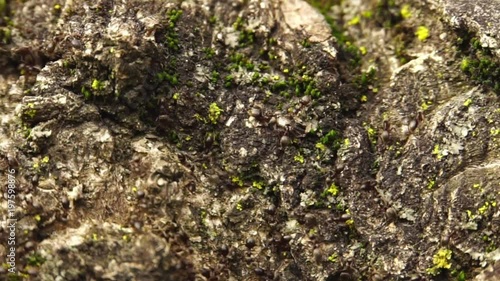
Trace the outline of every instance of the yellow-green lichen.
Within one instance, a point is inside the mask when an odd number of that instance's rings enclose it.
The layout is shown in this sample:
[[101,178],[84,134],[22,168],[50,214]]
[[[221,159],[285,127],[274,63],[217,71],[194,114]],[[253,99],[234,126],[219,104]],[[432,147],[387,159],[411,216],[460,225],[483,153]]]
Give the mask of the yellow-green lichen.
[[104,83],[101,81],[97,79],[93,79],[92,83],[91,88],[96,91],[100,91],[104,89]]
[[450,250],[445,248],[441,248],[433,257],[433,266],[427,269],[428,273],[435,276],[436,275],[440,273],[441,269],[450,269],[452,264],[451,265],[450,259],[451,261],[452,251]]
[[477,212],[479,215],[483,215],[490,207],[490,203],[487,201],[480,207],[479,207]]
[[367,53],[367,48],[363,46],[359,47],[359,50],[362,55],[366,55]]
[[35,160],[33,164],[33,168],[37,171],[40,172],[42,168],[46,167],[48,162],[49,162],[49,158],[47,155],[40,160]]
[[217,122],[220,116],[223,111],[217,104],[218,103],[211,103],[209,109],[209,119],[213,124],[217,124]]
[[432,154],[436,156],[439,161],[443,156],[442,151],[441,152],[439,144],[436,144],[433,149]]
[[479,190],[481,193],[483,190],[483,186],[482,188],[481,184],[477,183],[475,184],[473,184],[473,188]]
[[334,263],[337,261],[338,257],[339,256],[335,253],[333,253],[328,257],[328,261]]
[[427,111],[429,109],[430,105],[434,104],[431,102],[433,101],[423,101],[421,104],[421,108],[423,111]]
[[315,147],[322,151],[325,151],[326,150],[326,146],[324,144],[320,143],[316,143]]
[[492,128],[490,130],[490,135],[492,136],[496,136],[500,135],[500,129]]
[[243,209],[243,204],[242,206],[241,202],[238,202],[236,206],[236,208],[238,211],[242,211]]
[[362,17],[363,17],[367,19],[368,19],[372,18],[373,14],[374,13],[370,10],[369,10],[362,12],[362,15],[361,13]]
[[415,34],[420,41],[425,41],[430,36],[430,32],[428,28],[424,26],[419,26],[416,31]]
[[238,176],[232,176],[231,178],[231,182],[236,184],[241,187],[243,186],[243,180]]
[[400,11],[400,13],[403,18],[403,19],[407,19],[411,18],[412,14],[411,12],[410,5],[406,4],[404,5],[403,5]]
[[344,149],[348,149],[350,147],[351,143],[349,139],[347,138],[345,138],[343,142],[343,145],[342,145]]
[[204,123],[208,123],[206,119],[199,114],[197,113],[192,116],[195,118],[195,119]]
[[427,188],[430,189],[431,189],[435,186],[436,182],[435,180],[429,180],[428,185],[427,183]]
[[322,197],[323,197],[327,195],[333,196],[337,196],[339,192],[339,190],[338,185],[337,187],[335,183],[333,183],[323,192]]
[[41,163],[45,164],[48,163],[50,158],[48,157],[50,156],[45,156],[41,159]]
[[302,164],[306,161],[305,160],[304,157],[299,153],[301,152],[297,153],[294,157],[294,161],[298,162]]
[[35,108],[34,110],[34,104],[32,103],[28,103],[27,105],[27,109],[24,110],[24,114],[32,119],[35,117],[37,112]]
[[264,188],[263,182],[259,181],[254,181],[252,184],[253,187],[258,189],[261,190]]
[[461,63],[460,67],[462,71],[467,72],[469,71],[471,66],[471,62],[468,58],[464,58],[461,62]]
[[354,17],[350,20],[349,20],[347,24],[350,26],[359,24],[360,22],[360,16],[356,16]]

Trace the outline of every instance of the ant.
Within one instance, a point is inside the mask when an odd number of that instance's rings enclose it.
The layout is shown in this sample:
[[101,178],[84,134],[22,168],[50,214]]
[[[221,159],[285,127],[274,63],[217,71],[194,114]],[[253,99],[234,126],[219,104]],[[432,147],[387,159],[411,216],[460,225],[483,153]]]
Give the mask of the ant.
[[272,128],[275,130],[282,131],[279,142],[282,147],[290,145],[292,141],[290,137],[292,135],[297,135],[301,137],[305,135],[303,131],[299,129],[299,123],[294,120],[293,116],[295,116],[305,107],[311,102],[311,96],[303,96],[300,100],[299,106],[294,110],[288,113],[284,114],[278,111],[268,115],[268,114],[263,113],[262,105],[254,105],[248,112],[249,116],[254,119],[260,123],[266,126],[272,125]]
[[[405,137],[414,132],[419,125],[425,120],[423,112],[418,112],[416,117],[409,121],[404,122],[403,129],[403,133]],[[385,120],[383,123],[383,129],[378,138],[379,142],[383,144],[389,144],[392,140],[391,133],[395,130],[391,126],[389,122],[390,121]]]

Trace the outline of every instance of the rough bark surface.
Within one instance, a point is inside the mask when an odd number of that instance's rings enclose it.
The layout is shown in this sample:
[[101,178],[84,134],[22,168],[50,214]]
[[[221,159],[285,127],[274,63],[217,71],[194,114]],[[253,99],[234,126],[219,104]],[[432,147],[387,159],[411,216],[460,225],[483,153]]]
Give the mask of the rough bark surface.
[[[0,107],[1,121],[0,166],[2,182],[7,182],[8,170],[16,169],[16,271],[9,280],[415,280],[500,280],[500,101],[499,30],[500,8],[490,1],[345,1],[320,12],[302,0],[234,1],[210,0],[188,1],[0,1]],[[0,240],[7,241],[10,234],[5,223],[0,231]],[[10,210],[5,199],[0,206],[5,219]],[[10,248],[2,242],[0,254],[6,256]],[[6,263],[0,270],[7,277],[9,267]],[[343,33],[331,32],[341,25]]]

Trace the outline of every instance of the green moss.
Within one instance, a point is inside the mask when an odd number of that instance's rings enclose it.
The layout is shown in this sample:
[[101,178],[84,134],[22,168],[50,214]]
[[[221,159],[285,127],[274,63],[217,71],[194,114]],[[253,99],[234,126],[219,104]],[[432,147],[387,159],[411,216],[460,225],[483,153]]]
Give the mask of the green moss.
[[272,85],[272,90],[276,92],[279,92],[284,90],[288,87],[288,83],[287,85],[286,81],[280,80],[282,81],[278,81]]
[[0,0],[0,15],[4,15],[6,11],[7,3],[6,5],[6,0]]
[[216,21],[218,20],[216,16],[212,16],[209,18],[209,22],[212,26],[213,25],[218,22]]
[[42,265],[46,260],[45,258],[44,258],[39,254],[35,252],[27,257],[27,264],[31,266],[34,266],[38,267]]
[[236,21],[233,24],[233,25],[234,30],[238,30],[237,31],[241,30],[244,25],[244,21],[242,17],[238,17]]
[[327,133],[327,134],[320,138],[320,143],[331,148],[331,149],[335,151],[339,149],[341,145],[342,141],[342,139],[338,131],[334,130],[332,130]]
[[333,5],[337,4],[341,1],[337,0],[307,0],[310,4],[312,6],[319,10],[322,13],[328,13]]
[[492,89],[496,94],[500,94],[500,63],[489,48],[483,48],[479,39],[469,34],[466,34],[457,40],[458,47],[462,50],[464,56],[460,64],[460,69],[474,81]]
[[386,28],[391,28],[399,24],[403,19],[400,8],[398,9],[394,0],[378,0],[376,5],[375,12],[375,18],[378,24]]
[[231,54],[230,59],[232,63],[226,68],[229,70],[236,70],[241,67],[241,68],[245,68],[250,71],[254,70],[255,66],[252,61],[243,54],[239,53],[233,53],[235,54]]
[[253,44],[255,39],[255,31],[250,29],[245,29],[244,27],[246,23],[244,19],[242,17],[238,17],[236,21],[233,24],[233,26],[234,30],[239,31],[238,42],[238,47],[242,48]]
[[252,82],[254,82],[258,81],[261,76],[262,75],[258,72],[254,72],[252,75],[252,79],[251,77]]
[[233,75],[227,75],[224,79],[224,85],[227,89],[228,88],[232,87],[235,81],[235,79]]
[[180,48],[179,41],[179,37],[175,29],[176,26],[179,20],[183,13],[183,10],[173,9],[167,12],[167,18],[169,22],[169,23],[166,29],[165,39],[165,43],[168,48],[174,51],[178,51]]
[[311,42],[306,38],[307,39],[303,39],[300,44],[305,48],[310,48],[311,46]]
[[156,76],[157,80],[160,82],[166,81],[172,85],[173,86],[175,86],[179,84],[178,75],[177,73],[173,74],[170,73],[166,71],[162,71],[164,72],[157,73]]
[[[342,24],[337,23],[335,19],[330,15],[331,7],[335,5],[341,4],[339,0],[328,0],[324,1],[320,0],[308,0],[311,5],[319,10],[323,15],[326,21],[330,27],[332,34],[336,39],[339,45],[339,58],[348,61],[350,64],[350,66],[356,68],[360,66],[361,58],[361,54],[358,47],[352,44],[351,40],[343,28],[341,28]],[[352,25],[359,24],[360,20],[360,16],[355,16],[348,24]],[[373,14],[371,11],[362,13],[363,17],[371,18]]]
[[461,271],[457,274],[456,279],[457,277],[457,281],[466,281],[466,275],[464,271]]
[[361,63],[361,52],[358,47],[353,44],[349,41],[346,42],[340,46],[340,49],[344,52],[349,63],[351,67],[359,67]]
[[82,86],[81,91],[81,92],[83,95],[85,99],[89,99],[92,95],[91,91],[89,90],[84,86]]
[[20,273],[18,274],[13,273],[9,273],[7,276],[7,281],[16,281],[29,280],[29,275]]
[[172,34],[168,34],[165,39],[166,39],[166,44],[168,47],[169,48],[175,51],[177,51],[180,49],[179,40],[176,33],[170,33]]
[[11,28],[9,27],[0,27],[0,39],[2,43],[7,44],[11,42],[12,35],[11,34]]
[[181,16],[182,16],[183,12],[182,10],[174,9],[167,11],[167,18],[169,21],[169,27],[173,28],[174,27],[175,27]]
[[460,66],[461,70],[465,73],[469,75],[473,80],[485,85],[493,88],[493,89],[497,94],[500,93],[500,64],[494,61],[488,57],[483,54],[478,54],[462,59]]
[[203,52],[204,52],[206,60],[207,59],[212,59],[215,54],[215,50],[212,48],[203,48]]
[[374,67],[370,67],[369,71],[363,72],[356,78],[355,79],[355,84],[360,88],[366,88],[369,86],[374,84],[376,77],[376,70]]
[[210,77],[210,81],[215,84],[218,80],[220,77],[220,76],[219,72],[218,72],[214,70],[214,72],[213,70]]
[[167,134],[167,139],[171,142],[175,144],[177,144],[181,143],[181,141],[178,135],[175,131],[169,131]]
[[[316,83],[313,78],[309,75],[310,71],[309,71],[304,67],[297,70],[292,71],[288,68],[283,69],[283,74],[288,77],[284,80],[279,80],[282,78],[277,75],[272,78],[277,81],[271,86],[270,90],[283,96],[288,97],[294,94],[297,96],[302,96],[309,95],[313,98],[317,98],[321,96],[321,91],[316,87]],[[265,77],[259,81],[264,85],[270,81]]]
[[238,47],[245,47],[253,44],[255,39],[255,33],[254,31],[249,29],[245,29],[240,32],[238,39]]
[[470,43],[473,48],[477,50],[481,50],[482,48],[482,46],[479,39],[477,38],[472,38]]

